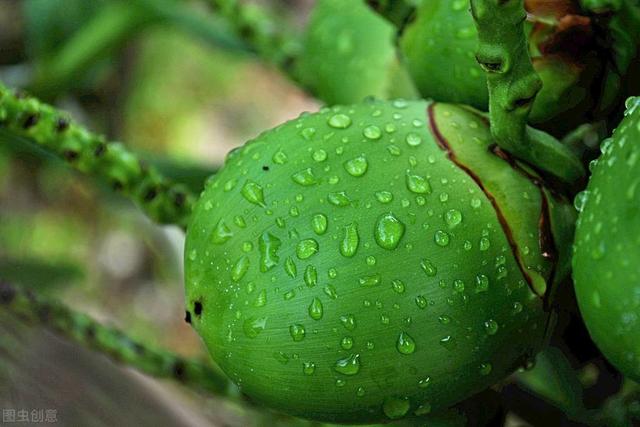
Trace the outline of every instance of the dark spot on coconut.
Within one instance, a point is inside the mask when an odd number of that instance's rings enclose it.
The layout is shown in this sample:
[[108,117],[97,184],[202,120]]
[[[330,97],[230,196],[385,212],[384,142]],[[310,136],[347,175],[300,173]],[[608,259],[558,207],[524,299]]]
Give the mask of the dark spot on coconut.
[[39,119],[39,115],[38,113],[35,113],[27,115],[23,123],[23,127],[24,129],[28,129],[34,126],[38,123]]
[[64,132],[69,126],[69,120],[65,118],[61,117],[60,117],[56,119],[55,130],[60,133],[60,132]]
[[200,316],[202,314],[203,306],[201,302],[200,301],[196,301],[195,303],[194,301],[194,312],[196,316]]
[[269,166],[265,165],[263,167],[262,165],[262,170],[264,171],[268,171],[270,170]]

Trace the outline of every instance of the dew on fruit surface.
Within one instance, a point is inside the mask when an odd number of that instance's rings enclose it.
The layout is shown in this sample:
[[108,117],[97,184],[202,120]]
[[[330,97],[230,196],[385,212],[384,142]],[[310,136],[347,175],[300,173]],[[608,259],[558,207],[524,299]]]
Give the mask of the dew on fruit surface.
[[448,193],[444,192],[441,192],[439,196],[439,200],[443,203],[447,201],[448,201],[449,197]]
[[241,280],[247,272],[249,268],[250,264],[249,258],[245,255],[238,259],[234,265],[231,270],[231,277],[234,282],[237,282]]
[[492,370],[492,364],[488,362],[483,362],[485,363],[481,363],[479,370],[479,371],[482,376],[486,376],[490,374]]
[[374,266],[375,265],[377,261],[375,257],[371,255],[370,255],[366,257],[366,261],[367,265],[372,266]]
[[284,264],[285,271],[291,278],[295,278],[297,275],[297,267],[294,261],[291,257],[288,257],[285,261],[285,266]]
[[259,241],[260,263],[260,272],[266,272],[276,266],[279,261],[279,257],[277,253],[281,245],[281,240],[270,233],[266,232],[261,235]]
[[514,302],[513,306],[512,307],[512,313],[514,314],[518,314],[522,312],[523,311],[523,307],[522,303],[518,302]]
[[304,362],[303,365],[303,373],[306,375],[313,375],[315,372],[316,367],[314,362]]
[[365,394],[365,389],[362,387],[358,387],[356,391],[356,395],[359,397],[363,397]]
[[441,315],[438,317],[438,321],[442,324],[445,325],[451,323],[451,317],[447,315]]
[[375,196],[378,201],[379,202],[385,204],[390,203],[393,199],[393,195],[391,192],[387,191],[379,191],[375,193]]
[[311,168],[307,168],[295,173],[291,177],[294,182],[302,186],[311,186],[317,184],[317,180]]
[[190,251],[188,256],[190,261],[196,261],[197,257],[197,250],[194,249]]
[[382,324],[387,325],[390,323],[390,319],[388,315],[383,314],[380,316],[380,320]]
[[431,378],[428,376],[426,376],[418,381],[418,387],[423,389],[429,387],[431,383]]
[[407,134],[405,138],[405,142],[410,146],[415,147],[421,144],[422,142],[422,138],[416,133],[411,132]]
[[387,146],[387,150],[391,155],[395,156],[399,156],[401,155],[401,151],[400,148],[393,144],[391,144]]
[[437,269],[435,265],[429,260],[425,259],[423,259],[420,265],[423,271],[430,277],[434,277],[437,273]]
[[587,190],[583,190],[577,194],[574,200],[574,206],[577,211],[581,213],[589,197],[589,191]]
[[358,249],[359,243],[359,236],[357,226],[354,222],[344,227],[344,234],[339,249],[342,256],[349,257],[353,257],[356,253]]
[[415,415],[418,416],[426,415],[430,413],[432,408],[430,403],[426,402],[421,404],[420,404],[416,410],[414,412]]
[[445,348],[450,351],[456,350],[457,346],[457,342],[456,338],[450,335],[448,335],[440,339],[440,344]]
[[328,120],[328,126],[338,129],[345,129],[349,127],[352,123],[351,119],[348,115],[339,113],[341,114],[335,114],[331,116]]
[[475,292],[478,293],[487,291],[489,287],[489,279],[486,275],[482,274],[478,274],[476,277],[475,288]]
[[396,348],[398,352],[402,354],[407,355],[414,353],[416,349],[416,344],[413,338],[407,333],[403,331],[399,335],[396,344]]
[[383,403],[383,411],[386,416],[390,419],[398,419],[404,417],[408,412],[410,408],[410,403],[407,398],[387,397]]
[[284,352],[280,351],[278,352],[274,352],[273,355],[274,359],[280,363],[284,365],[288,364],[289,360],[289,356],[287,356]]
[[313,160],[317,162],[322,162],[326,160],[328,156],[326,151],[322,149],[317,149],[319,150],[315,150],[312,155]]
[[359,278],[359,284],[362,286],[367,287],[376,286],[381,282],[381,278],[379,274],[373,274],[371,275],[363,276]]
[[363,136],[368,139],[372,140],[376,140],[380,139],[382,135],[382,131],[379,127],[374,125],[370,125],[370,126],[365,127],[363,131]]
[[415,298],[415,302],[419,309],[424,309],[426,308],[428,303],[425,297],[423,296],[416,296]]
[[327,231],[328,221],[327,217],[323,214],[319,213],[320,214],[315,214],[312,219],[312,228],[314,232],[318,235],[322,235],[323,234]]
[[490,240],[486,237],[482,237],[479,242],[479,245],[480,251],[486,251],[489,249],[490,245]]
[[258,295],[254,303],[255,308],[256,307],[262,307],[266,305],[267,301],[267,297],[266,290],[263,289]]
[[251,339],[255,338],[265,329],[266,325],[267,317],[257,318],[252,317],[247,319],[243,323],[243,331],[246,336]]
[[262,186],[255,182],[247,179],[241,190],[241,195],[249,202],[258,206],[265,207],[264,195]]
[[295,296],[295,290],[292,289],[284,293],[283,298],[288,301],[289,300],[293,299]]
[[337,299],[337,297],[338,297],[336,288],[333,285],[329,284],[323,288],[323,292],[332,299]]
[[280,165],[284,164],[288,161],[288,157],[284,151],[280,150],[279,150],[273,155],[272,160],[273,162]]
[[360,354],[352,354],[347,357],[342,359],[337,360],[334,366],[334,370],[339,373],[344,375],[351,376],[358,374],[360,367]]
[[398,245],[404,234],[405,230],[405,225],[395,217],[393,213],[385,213],[379,217],[374,232],[374,236],[377,244],[384,249],[391,250],[395,249]]
[[448,233],[442,230],[437,230],[434,235],[434,239],[435,243],[439,246],[444,247],[448,245],[450,241],[450,237]]
[[406,185],[408,190],[414,193],[419,194],[431,194],[431,187],[428,180],[423,176],[407,173],[406,178]]
[[453,289],[455,292],[459,292],[459,293],[464,291],[465,287],[464,281],[463,281],[459,279],[455,279],[453,282]]
[[298,342],[302,341],[304,339],[306,332],[304,326],[300,324],[292,324],[289,328],[289,332],[293,340],[293,341]]
[[305,239],[300,241],[296,247],[296,254],[298,258],[302,260],[307,259],[314,255],[318,252],[319,248],[318,242],[313,239]]
[[394,279],[392,282],[392,288],[394,291],[395,292],[399,294],[403,294],[405,291],[405,284],[399,279]]
[[481,206],[482,203],[480,199],[476,198],[472,198],[474,199],[471,199],[470,204],[472,208],[477,209]]
[[224,243],[233,237],[233,233],[227,225],[223,219],[220,219],[214,228],[212,235],[212,242],[219,245]]
[[626,111],[625,109],[624,115],[627,116],[632,115],[635,111],[636,109],[640,107],[640,97],[630,97],[625,101],[625,105]]
[[335,192],[328,194],[327,199],[332,205],[342,207],[347,206],[349,205],[351,201],[344,191],[340,191],[342,192]]
[[357,177],[361,177],[367,172],[369,164],[365,156],[361,155],[345,162],[344,165],[345,170],[352,176]]
[[462,214],[459,210],[455,209],[449,209],[445,214],[445,221],[449,228],[454,228],[459,225],[462,221]]
[[337,379],[335,382],[336,387],[343,387],[346,383],[346,381],[342,379]]
[[338,274],[337,269],[332,267],[333,268],[329,268],[328,273],[328,277],[332,279],[336,278]]
[[340,321],[343,326],[348,330],[351,331],[355,330],[356,326],[356,320],[354,315],[350,314],[346,315],[340,316]]
[[305,284],[309,287],[314,287],[317,283],[317,272],[316,268],[312,265],[308,265],[305,269],[304,276],[304,280]]
[[318,320],[322,319],[323,315],[323,305],[320,299],[316,297],[312,299],[312,301],[308,308],[308,313],[310,317],[314,320]]
[[350,350],[353,346],[353,338],[348,336],[346,336],[342,338],[340,345],[344,350]]
[[495,335],[498,331],[499,327],[498,323],[494,320],[490,319],[484,322],[484,328],[487,335]]

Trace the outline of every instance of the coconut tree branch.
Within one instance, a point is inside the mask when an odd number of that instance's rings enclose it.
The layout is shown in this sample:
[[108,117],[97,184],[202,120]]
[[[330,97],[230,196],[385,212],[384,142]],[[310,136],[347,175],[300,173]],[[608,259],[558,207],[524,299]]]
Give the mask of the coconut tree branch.
[[130,366],[146,374],[160,378],[171,378],[188,387],[216,395],[228,395],[233,389],[230,382],[223,374],[204,363],[179,356],[167,351],[153,348],[139,343],[120,331],[103,325],[87,316],[76,312],[59,302],[15,286],[0,280],[0,308],[29,323],[43,326],[60,335],[83,346],[104,354],[119,363]]
[[151,218],[163,224],[174,224],[186,227],[196,195],[189,191],[184,185],[176,184],[167,179],[154,168],[146,165],[120,143],[108,142],[103,136],[95,134],[72,122],[67,115],[50,106],[30,97],[19,96],[0,84],[0,144],[10,139],[26,140],[35,143],[46,152],[64,160],[72,167],[84,173],[94,176],[131,199]]
[[301,48],[301,43],[295,33],[287,30],[287,26],[280,25],[279,21],[272,12],[258,5],[237,0],[206,0],[215,13],[226,21],[235,32],[238,37],[257,55],[264,61],[275,66],[285,73],[288,77],[297,82],[299,80],[295,72],[294,64]]
[[524,7],[524,0],[471,0],[471,11],[478,31],[479,43],[476,58],[486,73],[490,98],[489,109],[492,135],[500,147],[538,168],[569,184],[574,183],[584,177],[584,169],[578,158],[566,147],[550,135],[527,126],[527,120],[537,94],[542,86],[542,81],[533,68],[524,29],[524,23],[527,17]]

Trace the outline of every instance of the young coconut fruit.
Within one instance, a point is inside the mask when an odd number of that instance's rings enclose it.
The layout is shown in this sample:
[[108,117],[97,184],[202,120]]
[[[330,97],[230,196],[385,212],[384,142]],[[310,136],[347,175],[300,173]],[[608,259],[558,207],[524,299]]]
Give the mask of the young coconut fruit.
[[[594,85],[602,70],[593,24],[590,18],[584,15],[576,1],[570,0],[545,1],[541,0],[525,0],[528,22],[526,27],[530,52],[535,70],[540,76],[544,84],[533,105],[530,122],[536,124],[545,123],[563,113],[569,113],[570,123],[565,116],[553,122],[553,131],[557,132],[560,126],[565,131],[576,125],[576,119],[594,107],[597,100],[591,99],[591,91],[584,89]],[[488,107],[488,95],[485,75],[475,59],[478,36],[469,8],[469,0],[431,0],[422,2],[417,8],[412,22],[407,25],[402,34],[399,44],[408,68],[421,95],[438,101],[462,103],[486,111]]]
[[460,106],[399,100],[392,102],[373,101],[351,106],[327,108],[286,123],[263,134],[230,155],[221,171],[209,182],[196,207],[187,234],[185,253],[187,317],[205,342],[214,360],[249,397],[276,409],[305,418],[338,422],[375,422],[429,413],[448,407],[497,382],[532,357],[542,347],[550,323],[549,290],[567,274],[567,248],[573,237],[574,208],[548,188],[533,170],[493,146],[485,116]]
[[580,213],[576,233],[573,275],[579,306],[587,327],[593,339],[608,359],[625,374],[636,381],[640,380],[640,98],[630,98],[627,102],[626,116],[615,131],[612,138],[604,141],[601,147],[602,154],[593,167],[588,187],[575,201]]

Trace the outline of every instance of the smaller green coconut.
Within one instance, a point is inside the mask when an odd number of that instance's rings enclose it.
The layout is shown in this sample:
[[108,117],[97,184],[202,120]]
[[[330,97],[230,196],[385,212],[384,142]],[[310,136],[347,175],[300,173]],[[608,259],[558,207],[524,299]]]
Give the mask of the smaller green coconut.
[[615,131],[612,138],[605,140],[601,146],[602,154],[592,168],[593,173],[587,188],[575,201],[580,213],[576,233],[573,276],[580,309],[592,338],[608,359],[627,376],[640,382],[640,98],[630,98],[627,102],[626,116]]

